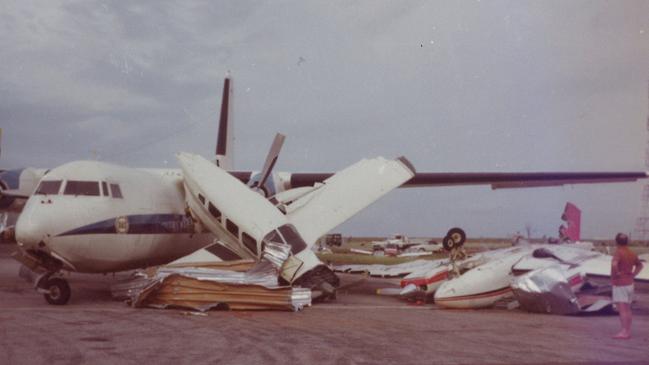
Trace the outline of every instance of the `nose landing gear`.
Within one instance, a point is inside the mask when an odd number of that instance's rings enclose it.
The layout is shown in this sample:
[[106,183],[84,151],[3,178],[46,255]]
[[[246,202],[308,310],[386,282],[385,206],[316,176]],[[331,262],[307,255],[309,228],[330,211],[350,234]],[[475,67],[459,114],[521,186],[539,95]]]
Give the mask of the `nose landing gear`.
[[45,300],[50,304],[55,305],[65,305],[69,300],[71,295],[71,291],[68,283],[65,279],[58,277],[51,278],[47,275],[37,282],[36,290],[44,295]]
[[41,251],[30,250],[30,251],[22,249],[12,255],[15,259],[23,264],[20,269],[19,276],[24,279],[33,284],[36,291],[44,295],[45,300],[50,304],[55,305],[63,305],[67,304],[71,295],[70,287],[66,279],[60,277],[63,265],[60,261],[52,257]]

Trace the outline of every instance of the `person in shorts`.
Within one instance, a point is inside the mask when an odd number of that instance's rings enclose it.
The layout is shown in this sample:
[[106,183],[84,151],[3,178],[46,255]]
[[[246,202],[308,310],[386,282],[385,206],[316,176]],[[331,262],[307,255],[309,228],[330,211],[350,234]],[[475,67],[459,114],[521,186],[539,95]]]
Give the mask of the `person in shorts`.
[[612,260],[611,272],[612,294],[612,300],[618,310],[622,329],[612,338],[619,339],[629,339],[631,336],[631,324],[632,320],[631,303],[633,301],[634,281],[634,277],[642,270],[643,265],[636,254],[628,247],[629,238],[626,234],[618,233],[615,238],[616,244],[616,250]]

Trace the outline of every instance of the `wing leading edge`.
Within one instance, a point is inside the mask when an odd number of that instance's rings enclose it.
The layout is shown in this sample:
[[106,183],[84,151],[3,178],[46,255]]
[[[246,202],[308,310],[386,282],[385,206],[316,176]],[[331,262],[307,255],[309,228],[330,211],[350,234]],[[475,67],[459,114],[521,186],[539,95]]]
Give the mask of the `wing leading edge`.
[[[539,187],[546,187],[576,184],[601,183],[631,182],[649,177],[646,172],[537,172],[515,173],[468,173],[464,172],[450,173],[441,173],[425,172],[417,174],[399,187],[403,188],[414,187],[441,186],[472,185],[490,185],[493,189]],[[290,180],[291,188],[306,186],[311,186],[316,183],[321,182],[330,177],[332,173],[292,173]]]

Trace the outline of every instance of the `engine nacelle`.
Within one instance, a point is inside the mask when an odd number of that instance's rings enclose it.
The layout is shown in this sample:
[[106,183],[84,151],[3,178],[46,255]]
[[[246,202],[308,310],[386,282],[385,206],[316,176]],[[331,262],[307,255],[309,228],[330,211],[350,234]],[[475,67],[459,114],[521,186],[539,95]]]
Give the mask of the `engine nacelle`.
[[0,171],[0,212],[21,212],[27,197],[33,194],[37,187],[41,179],[48,170],[43,169],[24,168],[20,169],[4,170]]

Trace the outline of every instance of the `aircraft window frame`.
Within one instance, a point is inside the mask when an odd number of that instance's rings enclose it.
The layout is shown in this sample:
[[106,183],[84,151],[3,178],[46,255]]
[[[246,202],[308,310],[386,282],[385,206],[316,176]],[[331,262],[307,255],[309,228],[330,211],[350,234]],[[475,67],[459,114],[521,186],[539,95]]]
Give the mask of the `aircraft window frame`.
[[232,234],[236,237],[239,237],[239,228],[237,224],[228,219],[225,219],[226,223],[226,229]]
[[283,238],[277,230],[278,229],[275,229],[267,234],[263,239],[263,241],[268,241],[276,243],[285,244],[287,244],[286,243]]
[[[63,185],[63,180],[43,180],[39,183],[38,187],[34,193],[36,195],[57,195],[59,194],[61,190],[61,186]],[[43,192],[44,184],[48,185],[53,184],[57,185],[55,189],[48,189],[48,192]],[[53,191],[56,190],[55,192]]]
[[101,181],[102,194],[103,196],[110,197],[110,192],[108,190],[108,186],[106,182],[107,181]]
[[241,240],[245,247],[246,247],[252,252],[256,255],[258,254],[257,246],[258,246],[257,240],[252,237],[245,232],[242,231],[241,236]]
[[111,193],[112,198],[123,199],[123,194],[122,194],[120,185],[115,183],[110,183],[109,185]]
[[295,254],[307,248],[307,244],[302,238],[294,227],[290,224],[285,224],[277,229],[281,235],[284,241],[291,246],[291,251]]
[[99,181],[79,180],[67,180],[63,191],[63,195],[84,196],[101,196],[101,192],[100,185]]
[[222,214],[220,210],[210,202],[208,200],[208,212],[216,219],[220,222],[221,220]]

